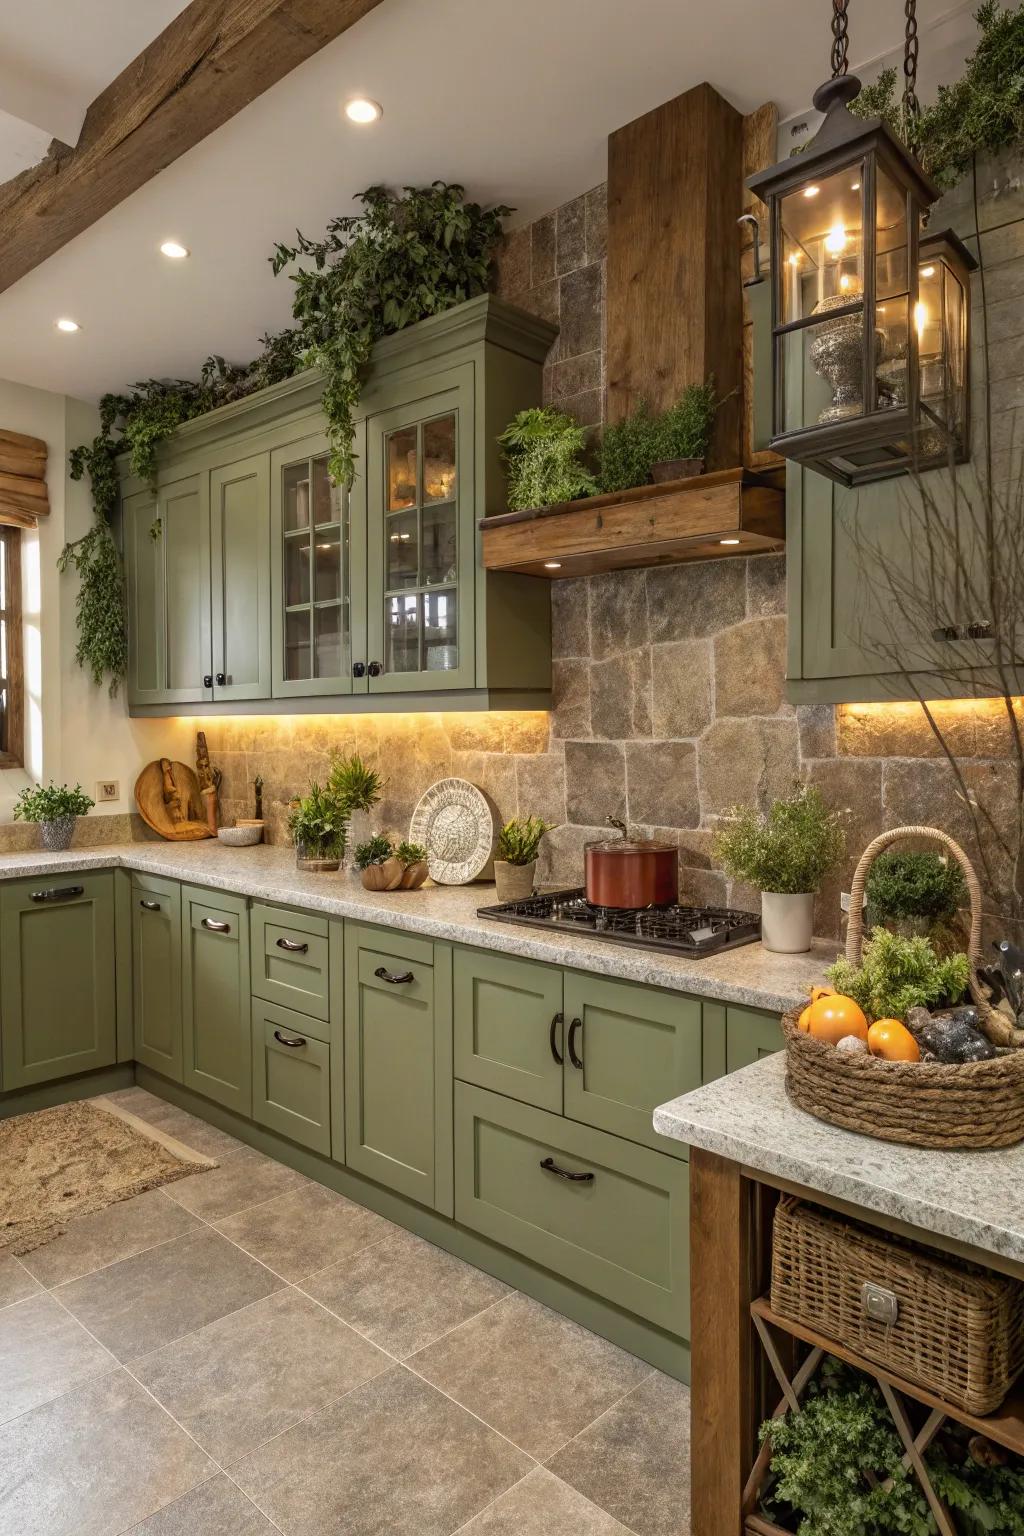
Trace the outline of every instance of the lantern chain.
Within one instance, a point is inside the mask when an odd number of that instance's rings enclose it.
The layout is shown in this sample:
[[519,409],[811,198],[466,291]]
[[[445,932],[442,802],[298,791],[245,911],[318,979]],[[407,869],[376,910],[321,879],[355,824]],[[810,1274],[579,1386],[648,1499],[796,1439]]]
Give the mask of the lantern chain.
[[832,74],[833,79],[846,75],[848,68],[848,0],[833,0],[832,32],[833,38],[831,54]]
[[919,44],[916,11],[916,0],[905,0],[905,42],[903,67],[904,77],[904,89],[902,107],[904,134],[910,149],[916,149],[920,114],[920,105],[916,91]]

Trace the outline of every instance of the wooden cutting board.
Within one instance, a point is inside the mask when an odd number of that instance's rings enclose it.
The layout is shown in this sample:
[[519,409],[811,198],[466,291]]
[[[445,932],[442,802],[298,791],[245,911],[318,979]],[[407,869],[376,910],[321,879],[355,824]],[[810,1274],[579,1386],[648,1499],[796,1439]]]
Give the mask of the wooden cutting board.
[[191,767],[181,762],[162,759],[152,761],[143,769],[136,782],[135,797],[139,813],[147,824],[163,838],[175,841],[191,841],[212,836],[206,820],[196,773]]

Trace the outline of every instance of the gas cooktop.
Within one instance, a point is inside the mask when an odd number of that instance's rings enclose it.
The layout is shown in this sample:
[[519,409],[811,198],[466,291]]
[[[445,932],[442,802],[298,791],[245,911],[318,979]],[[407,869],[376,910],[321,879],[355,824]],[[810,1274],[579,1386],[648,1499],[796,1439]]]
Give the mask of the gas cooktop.
[[478,909],[478,916],[520,925],[578,933],[586,936],[670,953],[703,956],[760,940],[761,926],[758,914],[703,906],[675,905],[652,907],[637,910],[600,907],[587,902],[584,889],[570,889]]

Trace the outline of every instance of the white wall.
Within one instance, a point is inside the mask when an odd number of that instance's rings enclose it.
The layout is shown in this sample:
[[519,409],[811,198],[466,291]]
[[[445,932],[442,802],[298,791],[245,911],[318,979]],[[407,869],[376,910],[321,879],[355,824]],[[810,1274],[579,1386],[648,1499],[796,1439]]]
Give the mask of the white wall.
[[65,541],[87,531],[93,514],[87,482],[71,482],[67,472],[68,450],[97,433],[99,421],[97,408],[81,401],[0,380],[0,427],[41,437],[48,445],[47,478],[51,511],[36,533],[23,533],[23,603],[26,674],[26,735],[25,770],[0,771],[0,821],[10,821],[14,796],[28,780],[79,782],[94,799],[99,779],[118,779],[121,798],[97,807],[97,812],[118,813],[134,809],[133,790],[136,776],[148,760],[166,754],[191,761],[195,751],[191,723],[184,720],[130,720],[122,691],[112,700],[105,686],[97,688],[75,662],[77,575],[57,573],[56,562]]

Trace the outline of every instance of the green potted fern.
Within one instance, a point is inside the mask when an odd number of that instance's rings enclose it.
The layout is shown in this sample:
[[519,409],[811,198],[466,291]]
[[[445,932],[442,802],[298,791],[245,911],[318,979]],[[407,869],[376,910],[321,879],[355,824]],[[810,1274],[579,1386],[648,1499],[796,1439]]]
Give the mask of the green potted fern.
[[382,797],[384,786],[383,778],[356,754],[347,758],[335,757],[331,765],[325,787],[313,782],[306,796],[292,803],[289,827],[295,844],[298,867],[307,872],[333,872],[339,868],[346,852],[349,824],[354,811],[371,809]]
[[499,833],[494,865],[496,892],[499,903],[527,899],[533,892],[539,846],[544,835],[552,826],[539,817],[529,816],[524,818],[513,818],[504,824]]

